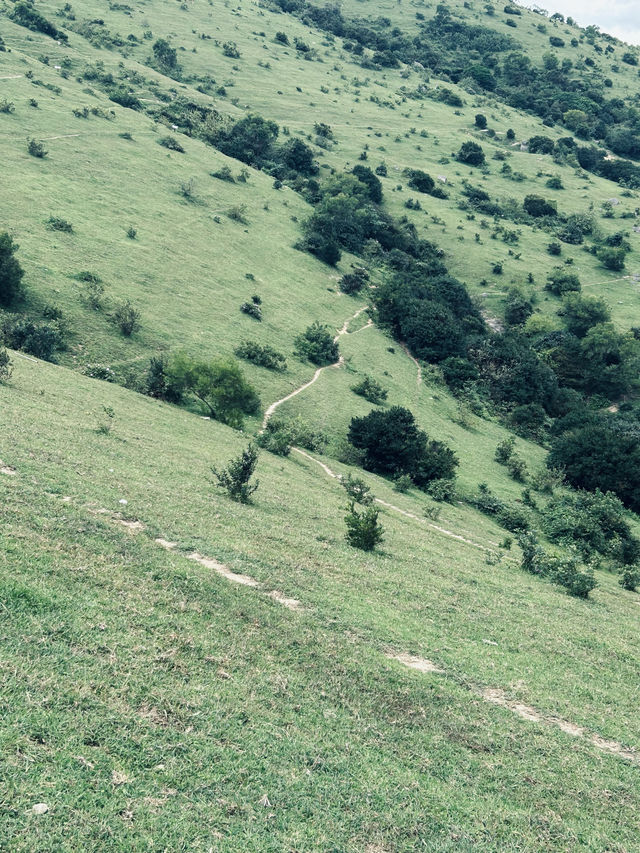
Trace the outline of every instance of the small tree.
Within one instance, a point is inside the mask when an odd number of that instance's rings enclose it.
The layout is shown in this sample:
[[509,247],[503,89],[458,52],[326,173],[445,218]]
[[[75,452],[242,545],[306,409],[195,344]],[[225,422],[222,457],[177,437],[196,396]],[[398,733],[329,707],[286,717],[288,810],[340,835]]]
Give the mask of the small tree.
[[230,358],[216,358],[209,362],[192,358],[185,353],[177,353],[172,356],[166,370],[167,380],[175,391],[181,393],[190,392],[202,403],[211,417],[236,428],[241,428],[244,414],[255,414],[259,411],[260,400],[252,385],[247,381],[241,369],[235,360]]
[[0,305],[9,307],[21,292],[21,283],[24,273],[23,269],[15,256],[18,246],[7,232],[2,232],[0,236]]
[[481,146],[474,142],[468,141],[463,143],[455,158],[460,162],[472,166],[480,166],[484,164],[485,160],[485,155]]
[[486,129],[487,125],[487,120],[485,115],[479,113],[475,115],[475,126],[480,129]]
[[44,158],[48,153],[43,144],[35,139],[33,138],[28,140],[28,153],[32,156],[39,158]]
[[376,545],[383,541],[384,528],[378,522],[379,510],[371,505],[358,512],[353,501],[347,507],[348,512],[344,519],[347,527],[346,540],[351,546],[366,551],[373,551]]
[[12,374],[13,369],[13,365],[7,350],[4,347],[0,349],[0,384],[8,382]]
[[213,465],[211,469],[217,480],[217,486],[224,489],[232,500],[246,504],[250,503],[250,497],[258,489],[259,481],[249,482],[254,474],[258,459],[258,450],[254,444],[249,444],[239,457],[232,460],[226,468],[218,469]]
[[294,339],[296,355],[303,359],[307,359],[316,365],[323,366],[335,363],[339,360],[339,352],[338,345],[331,335],[327,326],[316,321]]
[[376,405],[382,404],[387,398],[388,394],[387,390],[369,375],[365,375],[363,379],[351,387],[352,391],[360,396],[364,397],[368,401]]
[[351,502],[355,502],[359,503],[363,506],[368,506],[372,504],[374,499],[369,486],[360,478],[354,477],[349,473],[346,478],[341,478],[340,482],[349,497]]
[[112,321],[118,326],[122,334],[126,337],[130,337],[132,334],[140,329],[140,321],[141,313],[134,307],[128,299],[117,304],[111,316]]

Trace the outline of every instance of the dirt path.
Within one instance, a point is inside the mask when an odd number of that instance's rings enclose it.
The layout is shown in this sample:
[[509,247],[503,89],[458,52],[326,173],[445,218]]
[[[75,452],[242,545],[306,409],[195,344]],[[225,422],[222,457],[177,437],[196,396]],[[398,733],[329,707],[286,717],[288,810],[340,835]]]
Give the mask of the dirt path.
[[420,364],[418,360],[413,356],[408,348],[406,344],[401,344],[401,347],[410,360],[413,361],[417,368],[417,378],[416,383],[418,387],[422,384],[422,369]]
[[[271,404],[265,412],[261,429],[265,429],[270,419],[278,407],[313,385],[324,371],[333,368],[338,368],[345,362],[341,355],[336,363],[317,368],[311,380],[304,384],[287,395]],[[350,322],[355,319],[369,307],[365,305],[344,321],[343,325],[334,338],[334,343],[338,342],[340,337],[348,333],[348,327]],[[370,320],[364,328],[367,328],[374,323]],[[361,329],[356,331],[363,331]]]
[[[206,557],[195,551],[187,555],[187,559],[193,560],[206,568],[213,570],[230,582],[264,591],[263,585],[258,581],[248,575],[233,572],[217,560],[213,558]],[[277,590],[266,591],[270,598],[288,609],[299,611],[303,609],[299,600],[286,596]],[[178,544],[162,538],[156,538],[155,543],[168,551],[174,551]],[[134,530],[145,529],[142,525]],[[129,522],[130,529],[134,529]],[[140,521],[133,524],[139,525]]]
[[[580,726],[551,714],[546,714],[525,703],[509,699],[504,691],[498,688],[482,688],[475,691],[484,701],[507,709],[527,722],[537,723],[551,727],[556,727],[572,737],[585,739],[595,747],[600,750],[636,764],[640,766],[640,754],[616,741],[607,739]],[[385,657],[399,662],[405,666],[423,673],[433,673],[441,675],[447,675],[446,671],[430,660],[405,653],[388,652]]]

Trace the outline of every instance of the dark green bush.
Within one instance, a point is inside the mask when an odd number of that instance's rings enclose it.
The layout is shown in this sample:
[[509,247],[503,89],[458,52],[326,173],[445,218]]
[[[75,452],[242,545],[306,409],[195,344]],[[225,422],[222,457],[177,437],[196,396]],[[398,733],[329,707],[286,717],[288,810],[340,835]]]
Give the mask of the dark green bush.
[[0,305],[5,307],[10,305],[22,294],[22,280],[24,271],[15,255],[19,247],[7,232],[1,232],[0,237]]
[[374,410],[366,416],[352,419],[348,431],[348,440],[354,447],[363,452],[363,464],[366,469],[393,478],[404,474],[410,476],[417,487],[424,488],[434,479],[452,479],[458,462],[454,453],[442,443],[430,440],[425,432],[419,429],[411,412],[399,406],[394,406],[387,410]]
[[350,388],[353,392],[363,397],[370,402],[376,405],[380,405],[387,399],[388,393],[377,381],[368,375],[365,375],[363,379]]
[[295,352],[298,357],[308,360],[319,366],[326,366],[337,362],[339,358],[339,352],[338,345],[331,334],[328,327],[316,321],[294,339]]
[[43,144],[43,143],[33,138],[28,140],[28,144],[27,149],[29,154],[37,158],[44,158],[48,153]]
[[458,152],[455,158],[460,162],[472,166],[481,166],[485,161],[485,155],[481,146],[476,143],[469,141],[463,143]]
[[65,341],[63,331],[57,321],[48,322],[36,321],[23,317],[15,319],[8,318],[4,321],[2,329],[6,345],[14,349],[21,350],[43,360],[52,361],[56,352],[65,349]]
[[272,370],[282,371],[286,369],[286,360],[284,355],[268,345],[262,345],[254,341],[245,340],[239,344],[234,351],[236,355],[259,366]]
[[0,347],[0,384],[8,382],[11,378],[13,367],[11,359],[5,347]]
[[168,135],[159,139],[159,144],[166,148],[180,153],[184,153],[184,148],[178,139],[170,135]]

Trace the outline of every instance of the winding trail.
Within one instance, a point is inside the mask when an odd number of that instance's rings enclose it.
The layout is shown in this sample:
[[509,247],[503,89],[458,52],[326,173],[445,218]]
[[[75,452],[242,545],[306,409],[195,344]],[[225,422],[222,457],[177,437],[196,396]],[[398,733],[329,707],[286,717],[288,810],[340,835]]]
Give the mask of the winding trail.
[[[265,412],[261,429],[265,429],[270,419],[278,407],[308,388],[316,382],[324,370],[335,368],[339,368],[345,362],[342,354],[335,363],[318,368],[315,372],[311,380],[304,384],[287,395],[271,404]],[[334,337],[334,343],[337,343],[340,337],[348,333],[348,327],[350,322],[367,310],[369,306],[365,305],[344,321],[343,325]],[[364,328],[368,328],[374,324],[371,319]],[[356,331],[361,331],[364,329],[360,329]]]
[[419,362],[411,353],[408,348],[406,344],[402,343],[401,347],[410,360],[413,361],[417,368],[417,378],[416,383],[419,387],[422,383],[422,368]]

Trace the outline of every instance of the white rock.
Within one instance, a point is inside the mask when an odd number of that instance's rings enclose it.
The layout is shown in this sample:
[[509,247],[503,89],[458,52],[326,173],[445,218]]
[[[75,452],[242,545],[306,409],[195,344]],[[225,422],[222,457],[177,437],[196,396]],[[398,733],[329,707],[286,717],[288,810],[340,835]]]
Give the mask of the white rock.
[[120,499],[119,502],[122,505],[127,505],[128,503],[129,502],[125,499]]
[[49,806],[45,803],[35,803],[32,808],[33,813],[37,815],[43,815],[49,811]]

